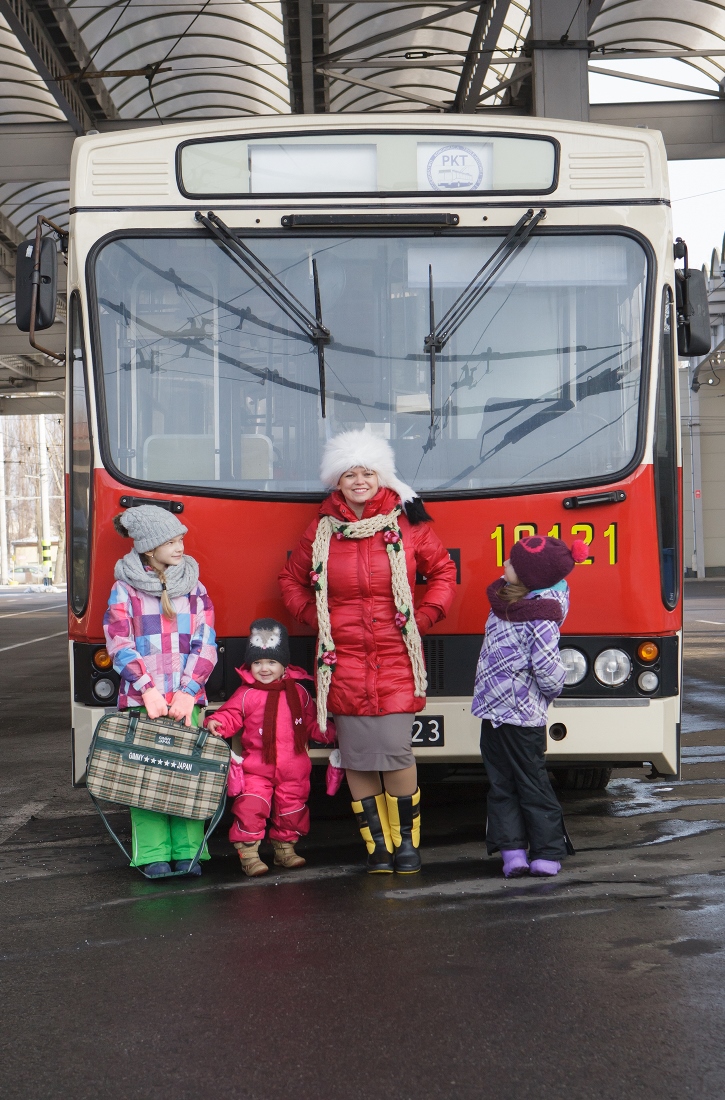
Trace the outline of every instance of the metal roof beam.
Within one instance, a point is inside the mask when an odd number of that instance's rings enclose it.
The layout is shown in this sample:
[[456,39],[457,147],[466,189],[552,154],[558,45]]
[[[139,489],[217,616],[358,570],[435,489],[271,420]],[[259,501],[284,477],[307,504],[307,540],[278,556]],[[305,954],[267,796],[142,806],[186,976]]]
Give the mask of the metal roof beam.
[[720,88],[710,89],[639,75],[620,72],[589,64],[588,71],[616,78],[660,86],[719,98],[723,98],[723,93]]
[[467,0],[467,2],[457,4],[434,14],[400,26],[392,26],[387,30],[333,52],[319,59],[320,64],[325,64],[339,59],[353,52],[365,49],[380,42],[399,37],[408,32],[428,26],[457,14],[479,7],[482,0]]
[[595,104],[590,105],[590,122],[657,130],[663,134],[669,160],[725,158],[725,101],[713,99],[684,101]]
[[96,68],[68,7],[66,0],[28,0],[38,21],[42,22],[55,50],[59,54],[69,73],[87,73],[83,80],[73,84],[90,115],[96,120],[102,117],[117,119],[119,114],[102,79],[93,77]]
[[301,77],[302,109],[304,114],[311,114],[315,112],[314,93],[314,68],[312,14],[312,0],[298,0],[300,61]]
[[326,53],[328,46],[328,20],[326,7],[317,0],[285,0],[282,6],[284,38],[290,93],[290,105],[292,113],[312,114],[325,112],[328,108],[327,77],[316,72],[315,64],[317,59]]
[[[433,100],[408,91],[399,90],[376,81],[366,80],[355,78],[347,74],[340,74],[336,72],[326,74],[342,82],[362,87],[375,92],[381,92],[391,96],[423,104],[442,111],[450,105],[444,102],[437,102]],[[325,73],[324,68],[317,71]]]
[[57,105],[77,134],[82,134],[93,125],[93,119],[75,89],[71,87],[62,89],[56,78],[69,73],[56,51],[43,25],[25,0],[0,0],[0,12],[4,17],[23,50],[31,61]]
[[63,414],[65,410],[64,398],[57,394],[50,395],[46,393],[32,397],[0,397],[0,416],[6,416],[50,414]]
[[480,8],[454,101],[453,112],[472,113],[480,99],[482,89],[510,4],[511,0],[488,0]]

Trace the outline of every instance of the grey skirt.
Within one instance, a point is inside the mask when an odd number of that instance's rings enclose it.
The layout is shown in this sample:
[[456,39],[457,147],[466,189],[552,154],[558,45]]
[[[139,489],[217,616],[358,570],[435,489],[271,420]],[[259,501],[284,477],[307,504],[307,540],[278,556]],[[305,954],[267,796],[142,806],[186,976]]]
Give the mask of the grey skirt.
[[395,771],[405,769],[415,763],[411,745],[414,715],[407,713],[396,713],[380,716],[356,716],[334,715],[343,767],[356,771]]

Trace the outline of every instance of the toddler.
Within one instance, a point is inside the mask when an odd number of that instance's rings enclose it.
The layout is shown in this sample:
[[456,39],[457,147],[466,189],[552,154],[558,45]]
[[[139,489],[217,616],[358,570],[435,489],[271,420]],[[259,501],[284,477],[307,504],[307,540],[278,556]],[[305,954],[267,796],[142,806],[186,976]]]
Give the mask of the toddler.
[[269,867],[259,858],[259,847],[269,818],[275,865],[286,868],[302,867],[306,860],[295,852],[295,841],[310,830],[307,802],[309,796],[311,763],[306,747],[310,738],[330,743],[336,737],[331,723],[323,733],[317,725],[315,703],[300,681],[312,679],[303,669],[290,665],[288,633],[284,626],[273,619],[258,619],[252,623],[244,663],[237,671],[243,684],[204,724],[215,735],[230,738],[239,730],[243,756],[233,754],[228,793],[236,796],[232,804],[234,818],[229,837],[239,853],[242,869],[247,876],[256,877],[267,873]]

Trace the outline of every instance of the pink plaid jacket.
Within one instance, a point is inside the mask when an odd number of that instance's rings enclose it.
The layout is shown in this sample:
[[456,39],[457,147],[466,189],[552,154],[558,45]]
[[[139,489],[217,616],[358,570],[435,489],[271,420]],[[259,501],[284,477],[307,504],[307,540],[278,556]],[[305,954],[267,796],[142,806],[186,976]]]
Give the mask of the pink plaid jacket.
[[118,703],[119,709],[143,705],[142,693],[153,685],[170,701],[175,691],[180,690],[191,694],[199,705],[206,705],[205,684],[217,661],[217,653],[213,606],[205,588],[200,582],[188,596],[175,597],[172,601],[177,612],[175,620],[166,619],[161,612],[161,602],[158,596],[141,592],[121,581],[115,581],[103,622],[108,652],[121,679]]

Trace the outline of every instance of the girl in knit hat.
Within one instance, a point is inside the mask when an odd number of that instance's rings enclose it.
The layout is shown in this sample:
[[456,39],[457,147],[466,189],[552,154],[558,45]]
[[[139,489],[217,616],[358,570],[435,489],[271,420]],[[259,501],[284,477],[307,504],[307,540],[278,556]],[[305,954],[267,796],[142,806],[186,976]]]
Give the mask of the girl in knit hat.
[[[122,536],[135,540],[132,550],[115,563],[114,581],[103,623],[107,649],[121,678],[118,709],[139,708],[152,719],[168,715],[195,727],[199,725],[200,708],[206,705],[205,684],[217,661],[213,606],[200,580],[198,562],[184,553],[184,537],[188,530],[175,515],[161,507],[150,504],[131,508],[114,518],[114,526]],[[174,871],[188,872],[204,837],[204,822],[131,807],[133,866],[142,867],[148,877],[162,877]],[[191,873],[202,874],[198,862]],[[206,849],[200,859],[210,858]]]
[[311,762],[306,748],[310,739],[332,742],[335,738],[335,728],[326,724],[324,733],[318,728],[313,700],[300,681],[311,679],[303,669],[290,664],[288,635],[285,626],[273,619],[259,619],[251,624],[244,664],[237,671],[243,684],[204,724],[215,735],[230,738],[240,731],[242,754],[233,752],[228,789],[230,795],[236,795],[232,804],[234,820],[229,836],[239,855],[246,876],[255,877],[268,873],[268,865],[259,858],[259,847],[270,819],[269,835],[274,849],[274,865],[286,868],[304,867],[305,859],[295,852],[295,842],[309,831],[309,798]]
[[560,539],[533,535],[517,541],[504,565],[504,576],[487,588],[491,609],[476,674],[472,713],[481,719],[481,751],[490,786],[487,803],[487,846],[489,854],[500,851],[503,858],[503,873],[507,878],[526,874],[553,876],[559,872],[562,858],[573,851],[564,826],[563,815],[548,778],[545,761],[547,709],[550,702],[560,694],[567,674],[559,656],[560,627],[569,608],[569,591],[565,578],[589,553],[584,543],[577,539],[570,550]]
[[[322,455],[321,478],[332,490],[279,576],[286,608],[305,625],[317,631],[317,701],[319,725],[324,726],[328,709],[334,715],[342,760],[353,799],[352,805],[368,852],[369,873],[413,873],[419,871],[420,794],[411,742],[414,715],[424,707],[427,684],[421,636],[446,615],[455,593],[456,569],[449,555],[429,526],[430,518],[413,490],[397,477],[393,450],[385,440],[366,431],[349,431],[330,439]],[[413,600],[416,571],[428,578],[423,597],[416,609]]]

